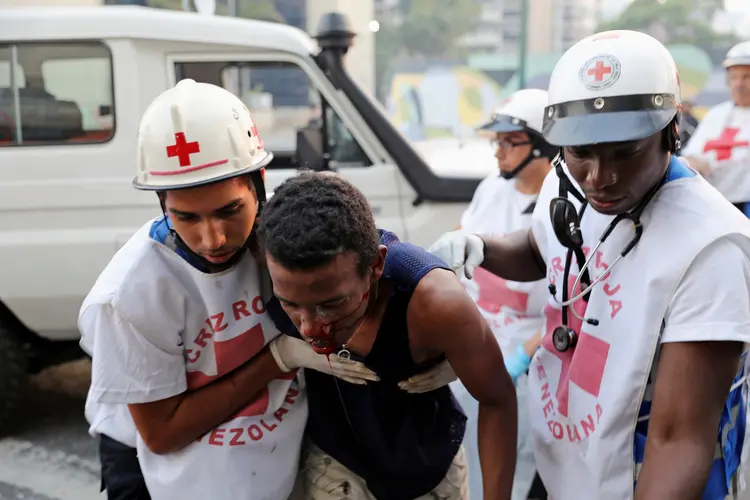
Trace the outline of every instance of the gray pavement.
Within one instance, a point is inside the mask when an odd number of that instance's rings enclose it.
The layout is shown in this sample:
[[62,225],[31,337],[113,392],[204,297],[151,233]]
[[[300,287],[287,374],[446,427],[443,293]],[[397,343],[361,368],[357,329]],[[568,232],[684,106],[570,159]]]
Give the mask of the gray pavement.
[[[96,441],[88,435],[86,422],[83,415],[84,401],[90,378],[90,365],[86,360],[50,369],[34,378],[16,418],[7,430],[3,429],[4,438],[0,439],[0,500],[106,500],[106,495],[99,492],[100,481],[99,477]],[[750,494],[746,493],[740,500],[750,500]]]
[[87,425],[83,415],[83,406],[90,375],[88,362],[83,361],[65,365],[48,370],[33,379],[16,417],[3,432],[4,438],[0,440],[0,500],[100,500],[107,496],[99,493],[99,476],[96,443],[87,433]]

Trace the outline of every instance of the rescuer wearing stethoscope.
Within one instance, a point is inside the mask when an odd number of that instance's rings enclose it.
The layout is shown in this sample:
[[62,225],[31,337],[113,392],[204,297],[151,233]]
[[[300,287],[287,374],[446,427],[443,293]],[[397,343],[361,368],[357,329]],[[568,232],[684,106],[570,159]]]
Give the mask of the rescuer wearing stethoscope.
[[546,141],[561,148],[561,156],[544,182],[533,216],[532,228],[499,238],[459,232],[449,233],[432,251],[454,267],[470,274],[478,266],[511,281],[531,281],[546,278],[550,290],[543,341],[529,367],[528,398],[536,464],[549,495],[556,500],[735,498],[743,483],[747,390],[744,346],[750,339],[750,222],[698,174],[673,156],[680,149],[676,127],[680,100],[679,77],[672,57],[662,44],[646,34],[630,31],[612,31],[592,35],[574,45],[560,58],[551,77],[543,131]]

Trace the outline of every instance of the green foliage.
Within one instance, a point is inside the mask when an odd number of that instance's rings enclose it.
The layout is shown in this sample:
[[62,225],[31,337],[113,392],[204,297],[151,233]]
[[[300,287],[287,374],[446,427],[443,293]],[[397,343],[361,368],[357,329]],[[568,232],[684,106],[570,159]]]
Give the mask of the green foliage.
[[[263,20],[284,23],[284,19],[275,7],[273,0],[235,0],[237,8],[237,16],[243,18]],[[151,7],[176,10],[182,10],[182,0],[148,0],[147,4]],[[229,15],[229,4],[228,0],[217,0],[216,5],[216,15]],[[189,9],[194,10],[193,0],[189,0]]]
[[148,6],[156,8],[176,10],[182,10],[182,0],[148,0],[147,2]]
[[237,13],[238,17],[284,23],[286,22],[282,15],[277,10],[272,0],[236,0],[237,4]]
[[399,37],[402,47],[410,53],[433,57],[455,56],[457,52],[455,44],[457,39],[471,31],[481,11],[481,4],[476,0],[402,0],[401,8],[404,13],[404,21],[399,27]]
[[715,11],[721,9],[723,4],[722,0],[665,0],[661,2],[653,0],[634,0],[618,18],[598,26],[597,32],[614,29],[625,29],[649,32],[655,28],[657,24],[667,37],[664,42],[670,44],[685,43],[708,47],[718,44],[723,46],[735,42],[736,36],[729,34],[720,34],[713,31],[710,21]]
[[401,32],[398,26],[392,26],[381,24],[380,29],[375,36],[375,57],[376,93],[379,98],[385,98],[382,94],[383,86],[389,77],[389,71],[394,60],[398,53],[402,43],[400,37]]
[[391,25],[381,20],[380,29],[375,38],[375,70],[378,80],[375,91],[381,98],[383,84],[390,77],[389,72],[395,59],[402,55],[407,55],[440,58],[456,57],[461,55],[456,43],[458,38],[472,31],[481,11],[481,3],[477,0],[400,0],[398,11],[403,19],[403,23]]

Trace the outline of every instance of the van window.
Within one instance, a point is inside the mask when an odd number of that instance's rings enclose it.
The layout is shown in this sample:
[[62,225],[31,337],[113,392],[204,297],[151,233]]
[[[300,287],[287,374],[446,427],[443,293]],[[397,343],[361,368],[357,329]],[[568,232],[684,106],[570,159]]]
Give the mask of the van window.
[[296,148],[298,130],[308,127],[325,128],[323,136],[327,143],[326,151],[330,156],[330,166],[335,167],[371,166],[372,162],[364,152],[355,138],[332,108],[326,104],[303,70],[292,62],[176,62],[176,81],[188,78],[221,86],[231,91],[243,101],[251,112],[266,148],[274,153],[274,161],[268,168],[296,168],[293,159]]
[[97,42],[78,42],[74,43],[29,43],[13,45],[0,45],[0,146],[27,145],[91,144],[107,142],[112,138],[115,128],[111,53],[104,44]]

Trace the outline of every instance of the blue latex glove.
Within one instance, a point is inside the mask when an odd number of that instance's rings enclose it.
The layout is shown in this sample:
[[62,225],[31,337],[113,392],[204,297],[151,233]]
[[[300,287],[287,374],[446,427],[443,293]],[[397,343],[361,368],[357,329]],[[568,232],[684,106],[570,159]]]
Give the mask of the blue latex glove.
[[515,384],[519,376],[523,374],[528,370],[531,360],[531,359],[526,352],[522,344],[520,344],[511,356],[505,358],[505,366],[511,377],[515,386]]

